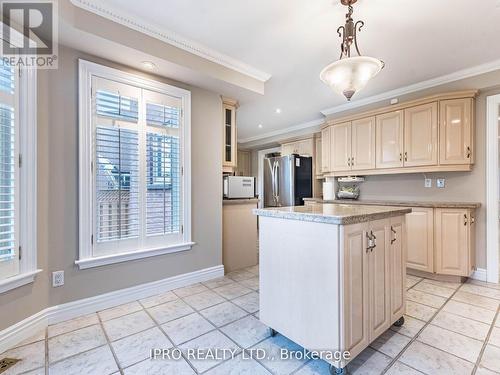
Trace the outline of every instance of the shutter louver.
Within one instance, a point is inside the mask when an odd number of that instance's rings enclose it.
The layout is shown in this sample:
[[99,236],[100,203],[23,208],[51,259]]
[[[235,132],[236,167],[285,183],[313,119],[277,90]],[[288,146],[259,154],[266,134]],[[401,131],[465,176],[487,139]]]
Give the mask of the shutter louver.
[[155,125],[164,126],[172,128],[179,128],[179,108],[163,105],[152,103],[147,103],[146,108],[146,117],[148,125]]
[[0,90],[6,92],[10,94],[14,94],[15,84],[14,73],[14,69],[10,66],[5,64],[3,60],[0,60]]
[[97,238],[99,242],[137,237],[139,233],[139,178],[138,155],[138,133],[133,131],[119,128],[96,127],[96,170]]
[[98,90],[96,94],[96,102],[97,114],[100,116],[110,117],[127,121],[138,121],[138,102],[136,99],[102,90]]
[[0,104],[0,261],[11,259],[15,254],[16,235],[15,231],[16,227],[15,224],[16,214],[15,210],[16,188],[15,142],[14,109],[6,105]]

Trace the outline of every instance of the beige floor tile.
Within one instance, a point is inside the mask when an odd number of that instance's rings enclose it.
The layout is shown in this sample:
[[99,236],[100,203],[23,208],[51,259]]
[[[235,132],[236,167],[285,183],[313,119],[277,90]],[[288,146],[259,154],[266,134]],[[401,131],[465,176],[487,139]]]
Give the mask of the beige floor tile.
[[386,373],[388,375],[421,375],[422,373],[408,366],[401,362],[397,361],[390,367]]
[[45,371],[45,367],[40,367],[42,368],[35,369],[27,372],[23,372],[22,375],[46,375]]
[[414,287],[415,290],[417,290],[438,296],[448,298],[454,293],[454,290],[449,288],[437,285],[430,283],[426,280],[424,280]]
[[427,293],[414,289],[408,290],[406,295],[408,300],[426,305],[432,307],[436,308],[440,308],[446,302],[446,298]]
[[351,361],[347,367],[350,374],[355,375],[378,375],[382,373],[384,369],[388,366],[391,361],[391,358],[385,355],[370,348],[367,348],[362,352],[355,358]]
[[148,359],[123,370],[125,375],[194,375],[196,374],[186,361],[182,358],[178,360],[152,360]]
[[470,375],[474,367],[474,364],[453,355],[427,345],[418,341],[414,341],[410,346],[403,354],[400,358],[400,361],[409,366],[420,371],[430,375]]
[[98,312],[98,314],[102,321],[113,319],[117,317],[142,310],[142,306],[136,301],[121,305],[108,309]]
[[145,311],[138,311],[138,312],[130,314],[104,322],[103,323],[104,328],[111,342],[129,335],[145,330],[150,327],[154,326],[154,322]]
[[232,300],[233,303],[242,308],[246,311],[250,313],[254,313],[258,311],[259,309],[259,294],[255,292],[254,292],[247,294]]
[[45,340],[45,335],[46,337],[45,330],[44,328],[33,335],[17,344],[13,347],[13,348],[30,344],[40,341]]
[[55,363],[49,366],[49,375],[105,375],[112,374],[118,371],[118,368],[111,351],[108,345],[102,346]]
[[227,274],[226,276],[231,279],[238,282],[241,281],[253,278],[256,276],[254,273],[250,272],[245,269],[243,269],[241,270],[234,271],[232,272]]
[[496,319],[495,323],[494,324],[495,327],[500,327],[500,314]]
[[472,279],[468,279],[466,283],[469,284],[482,286],[491,288],[495,289],[500,290],[500,283],[490,283],[482,281]]
[[406,314],[420,320],[426,321],[430,320],[435,313],[436,313],[437,309],[424,305],[411,301],[407,301],[406,310]]
[[203,292],[208,290],[208,288],[204,285],[200,283],[196,283],[198,284],[195,284],[180,288],[176,289],[173,291],[177,296],[182,297],[187,297],[187,296]]
[[49,326],[48,329],[48,336],[49,338],[54,336],[72,331],[99,323],[98,315],[95,313],[90,314],[79,317]]
[[483,345],[483,342],[433,325],[428,325],[422,332],[417,339],[419,341],[447,352],[469,361],[475,363],[478,358]]
[[224,286],[213,289],[215,292],[228,299],[233,299],[249,293],[253,291],[252,290],[238,283],[232,283],[234,284],[229,284]]
[[178,298],[173,292],[169,291],[167,291],[167,292],[149,297],[140,300],[141,304],[146,308],[152,307],[158,305],[176,300]]
[[198,313],[194,313],[164,324],[161,327],[175,344],[178,345],[195,338],[215,329],[215,327]]
[[419,282],[422,280],[418,278],[409,278],[409,276],[407,276],[406,284],[406,288],[408,289],[411,288]]
[[132,335],[119,340],[112,343],[112,346],[115,353],[122,368],[124,368],[141,361],[150,358],[151,349],[156,348],[167,349],[172,347],[173,345],[159,328],[155,327],[148,330],[138,333]]
[[459,287],[463,285],[463,283],[449,282],[445,281],[441,281],[429,279],[425,279],[426,283],[432,284],[443,287],[449,288],[455,290],[459,288]]
[[497,347],[492,345],[487,345],[482,356],[480,364],[481,366],[493,371],[500,373],[500,348]]
[[259,275],[259,265],[254,265],[256,266],[252,266],[245,269],[246,270],[249,272],[250,272],[256,275]]
[[371,347],[384,354],[392,358],[398,355],[403,349],[410,341],[411,339],[408,337],[391,330],[388,330],[376,339],[371,345]]
[[478,375],[496,375],[499,373],[487,369],[483,367],[479,366],[477,369],[475,374]]
[[495,311],[488,310],[475,306],[459,302],[452,300],[447,302],[443,308],[443,311],[449,312],[458,315],[475,320],[488,324],[491,324],[493,320],[495,315]]
[[395,331],[408,337],[412,338],[416,336],[419,331],[423,328],[426,323],[425,322],[406,315],[405,316],[405,322],[403,326],[399,327],[391,326],[391,330]]
[[462,334],[475,339],[484,341],[486,338],[490,328],[490,325],[444,311],[440,311],[437,315],[431,322],[431,324],[444,328],[457,333]]
[[219,295],[208,289],[207,291],[189,296],[183,298],[189,305],[198,310],[201,310],[208,307],[227,301]]
[[173,301],[149,308],[148,311],[159,324],[161,324],[181,317],[193,313],[194,309],[192,308],[182,300],[178,299],[178,300]]
[[240,284],[244,285],[244,286],[254,290],[258,290],[259,288],[259,279],[258,277],[254,277],[252,278],[240,281]]
[[39,341],[34,343],[12,349],[2,353],[2,358],[4,357],[22,359],[18,362],[16,364],[6,371],[1,374],[4,375],[12,375],[19,374],[35,369],[39,368],[45,365],[45,341]]
[[301,351],[304,349],[285,337],[279,334],[263,341],[251,348],[264,350],[267,354],[266,358],[260,361],[263,365],[275,374],[289,374],[302,366],[306,361],[292,356],[290,360],[273,360],[273,358],[280,358],[281,349],[290,352]]
[[488,343],[495,346],[500,347],[500,328],[498,327],[493,327]]
[[48,345],[49,363],[52,363],[82,352],[104,345],[107,342],[101,327],[99,324],[83,328],[50,338],[48,341]]
[[235,283],[235,281],[227,277],[220,277],[222,278],[218,278],[205,282],[203,282],[204,285],[211,289],[217,288],[222,286],[230,284]]
[[[213,331],[206,334],[179,346],[182,351],[186,353],[189,350],[194,350],[201,349],[206,350],[207,348],[216,349],[225,349],[234,351],[236,353],[241,349],[228,338],[218,331]],[[226,358],[218,359],[194,359],[189,357],[187,358],[199,373],[203,372],[226,360],[231,358],[229,353],[225,352],[220,355],[226,355]]]
[[500,289],[497,289],[480,286],[471,284],[464,284],[460,289],[461,291],[479,295],[486,297],[495,299],[500,300]]
[[330,374],[329,369],[330,367],[328,363],[322,360],[317,359],[319,360],[314,360],[310,361],[293,374],[294,375],[328,375]]
[[248,348],[269,337],[269,331],[268,327],[261,323],[259,320],[252,316],[248,316],[243,318],[221,328],[221,331],[243,348]]
[[[245,375],[271,375],[271,373],[264,368],[264,367],[254,360],[250,359],[242,359],[240,354],[239,356],[224,363],[212,369],[205,373],[207,375],[228,375],[232,374]],[[297,375],[298,373],[293,374]]]
[[218,327],[229,323],[237,320],[247,315],[247,312],[238,307],[230,302],[226,302],[200,311],[203,316]]
[[494,311],[496,311],[500,303],[500,301],[498,300],[466,292],[459,290],[451,299],[454,300],[465,303],[473,305]]

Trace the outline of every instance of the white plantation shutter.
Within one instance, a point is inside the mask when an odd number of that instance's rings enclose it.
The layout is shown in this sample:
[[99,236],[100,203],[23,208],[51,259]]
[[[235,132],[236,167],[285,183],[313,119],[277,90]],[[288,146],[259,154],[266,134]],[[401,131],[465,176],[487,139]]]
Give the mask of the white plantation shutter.
[[6,65],[0,59],[0,279],[9,277],[19,273],[19,257],[18,253],[19,243],[19,168],[18,164],[19,146],[19,131],[18,124],[19,120],[18,109],[17,71]]
[[181,131],[182,125],[181,108],[182,102],[178,98],[101,78],[94,77],[92,81],[93,104],[94,196],[93,210],[95,223],[93,233],[94,241],[93,256],[97,256],[157,248],[182,241],[182,178]]

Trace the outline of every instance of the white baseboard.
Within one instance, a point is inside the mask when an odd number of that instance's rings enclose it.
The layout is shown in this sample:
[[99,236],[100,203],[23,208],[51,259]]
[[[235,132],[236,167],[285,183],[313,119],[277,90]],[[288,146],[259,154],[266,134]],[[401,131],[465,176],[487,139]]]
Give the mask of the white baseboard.
[[0,353],[13,347],[23,341],[29,338],[50,324],[53,324],[133,301],[192,284],[224,276],[224,267],[221,265],[188,273],[111,292],[58,305],[49,307],[7,328],[0,332]]
[[487,281],[487,273],[486,269],[481,268],[478,268],[472,273],[471,278],[473,279],[481,281]]

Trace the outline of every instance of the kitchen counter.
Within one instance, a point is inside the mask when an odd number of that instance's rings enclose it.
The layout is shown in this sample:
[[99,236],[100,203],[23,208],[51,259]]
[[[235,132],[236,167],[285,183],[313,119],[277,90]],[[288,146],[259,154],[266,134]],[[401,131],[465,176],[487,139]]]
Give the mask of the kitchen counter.
[[366,205],[336,204],[311,204],[303,206],[281,207],[258,209],[253,210],[254,214],[261,216],[322,223],[342,225],[352,224],[387,218],[404,215],[411,212],[411,208],[403,208],[382,206]]
[[256,204],[259,202],[259,198],[247,198],[243,199],[223,199],[223,205],[228,205],[247,204]]
[[414,207],[437,208],[451,208],[474,209],[481,207],[481,203],[475,202],[439,202],[427,201],[429,202],[422,201],[386,200],[348,200],[344,199],[334,200],[324,200],[320,198],[304,198],[304,202],[326,203],[337,204],[362,205],[392,206],[395,207]]

